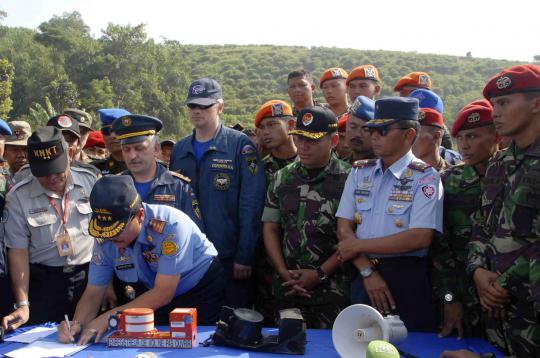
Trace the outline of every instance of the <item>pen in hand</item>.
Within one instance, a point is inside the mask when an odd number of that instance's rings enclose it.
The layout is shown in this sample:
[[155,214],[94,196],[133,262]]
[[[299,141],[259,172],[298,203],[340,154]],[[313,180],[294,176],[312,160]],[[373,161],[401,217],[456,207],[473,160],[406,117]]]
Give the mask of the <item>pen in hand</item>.
[[71,327],[70,322],[66,313],[64,316],[68,331],[68,333],[70,337],[71,342],[73,343],[75,341],[74,338],[71,333]]

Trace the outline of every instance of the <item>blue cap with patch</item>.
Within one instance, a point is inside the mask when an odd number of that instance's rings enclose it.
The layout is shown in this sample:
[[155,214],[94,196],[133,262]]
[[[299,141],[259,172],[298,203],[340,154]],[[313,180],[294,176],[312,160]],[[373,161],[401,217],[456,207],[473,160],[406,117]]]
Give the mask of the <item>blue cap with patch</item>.
[[358,96],[351,105],[349,109],[349,115],[352,115],[361,119],[367,121],[374,119],[375,101],[365,96]]
[[405,97],[389,97],[375,101],[375,110],[374,119],[366,123],[363,127],[380,127],[385,126],[404,120],[409,120],[418,121],[419,100],[415,98]]
[[100,109],[97,111],[99,115],[102,126],[102,127],[106,127],[112,125],[112,122],[116,119],[126,115],[130,115],[131,113],[126,110],[122,108],[107,108],[105,109]]
[[116,133],[116,137],[122,144],[126,144],[140,142],[145,140],[150,136],[157,134],[163,127],[162,121],[154,117],[143,115],[126,115],[114,120],[112,124],[112,131]]
[[11,135],[13,134],[11,129],[7,123],[7,122],[2,119],[0,119],[0,134],[3,135]]
[[223,98],[222,89],[220,85],[216,80],[209,78],[202,78],[191,83],[189,87],[188,94],[185,104],[196,104],[205,106],[215,104],[217,100]]
[[409,94],[409,97],[416,98],[419,100],[419,108],[430,108],[435,110],[441,114],[443,114],[444,110],[444,105],[442,100],[439,95],[434,92],[430,90],[421,88],[422,89],[417,89],[413,91]]

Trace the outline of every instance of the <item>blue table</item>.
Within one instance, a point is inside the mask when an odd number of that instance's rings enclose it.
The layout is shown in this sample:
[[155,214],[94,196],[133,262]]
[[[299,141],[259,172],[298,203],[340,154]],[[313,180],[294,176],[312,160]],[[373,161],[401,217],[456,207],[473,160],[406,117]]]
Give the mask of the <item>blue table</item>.
[[[178,356],[187,357],[231,357],[240,358],[275,357],[279,355],[246,351],[227,347],[204,347],[200,346],[193,349],[162,349],[140,348],[107,348],[104,343],[92,345],[80,352],[72,356],[81,358],[94,357],[105,357],[131,358],[142,352],[154,352],[160,357],[174,357]],[[499,357],[504,357],[498,351],[485,341],[478,339],[467,339],[459,340],[455,338],[438,338],[436,334],[409,332],[407,340],[397,346],[401,351],[423,358],[437,357],[444,350],[468,349],[479,352],[494,352]],[[331,330],[307,330],[306,357],[319,357],[323,358],[339,357],[333,346],[331,334]],[[0,356],[25,345],[21,343],[6,342],[0,345]],[[203,326],[198,328],[199,342],[204,341],[214,331],[214,327]],[[277,334],[277,329],[266,329],[265,332],[271,334]],[[45,340],[56,340],[56,334],[48,336]],[[19,333],[34,327],[18,330]],[[161,330],[166,330],[166,327],[160,327]]]

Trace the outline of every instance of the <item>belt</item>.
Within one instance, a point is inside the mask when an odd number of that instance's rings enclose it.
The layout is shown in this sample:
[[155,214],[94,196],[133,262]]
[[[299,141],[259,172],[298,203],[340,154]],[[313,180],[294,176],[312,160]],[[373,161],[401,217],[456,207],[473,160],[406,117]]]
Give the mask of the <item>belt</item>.
[[47,273],[59,273],[70,274],[82,271],[88,269],[89,265],[88,263],[84,264],[76,265],[72,265],[66,264],[63,266],[50,266],[41,264],[37,264],[31,263],[30,266],[41,270],[46,272]]
[[374,266],[385,264],[390,265],[397,264],[395,265],[404,264],[418,264],[427,262],[427,257],[411,256],[397,256],[395,257],[385,257],[373,258],[369,259]]

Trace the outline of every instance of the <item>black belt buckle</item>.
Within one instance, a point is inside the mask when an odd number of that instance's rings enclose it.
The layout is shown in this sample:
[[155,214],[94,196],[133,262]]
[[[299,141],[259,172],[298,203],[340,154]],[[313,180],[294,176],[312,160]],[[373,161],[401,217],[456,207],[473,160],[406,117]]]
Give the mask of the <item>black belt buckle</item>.
[[73,265],[69,265],[67,264],[63,266],[63,273],[70,274],[74,272],[75,270],[75,266]]

